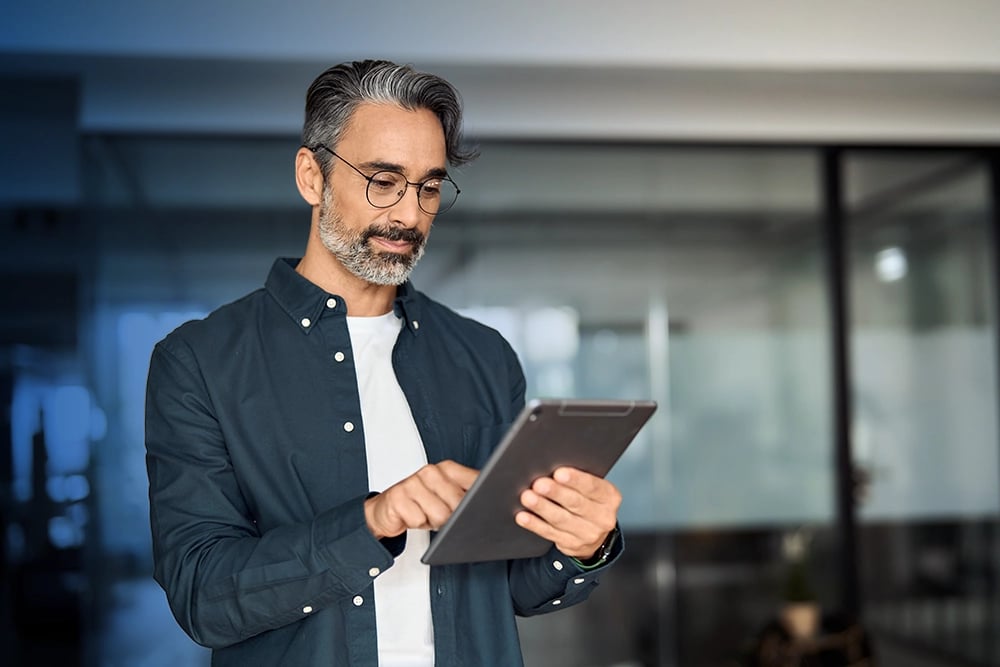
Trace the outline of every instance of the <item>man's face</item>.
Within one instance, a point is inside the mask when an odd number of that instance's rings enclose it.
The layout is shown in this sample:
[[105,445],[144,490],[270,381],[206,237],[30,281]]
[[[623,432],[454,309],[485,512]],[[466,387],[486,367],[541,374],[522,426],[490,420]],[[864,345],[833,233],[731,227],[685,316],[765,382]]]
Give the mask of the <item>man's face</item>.
[[[335,157],[332,172],[324,189],[319,212],[319,235],[325,247],[353,274],[370,283],[381,285],[397,285],[404,282],[422,255],[434,217],[419,208],[416,187],[408,187],[400,202],[387,208],[375,208],[366,198],[367,180]],[[344,159],[369,176],[381,170],[399,171],[409,182],[420,182],[445,169],[447,164],[444,134],[439,120],[431,111],[424,109],[412,111],[389,105],[363,104],[356,109],[335,151]]]

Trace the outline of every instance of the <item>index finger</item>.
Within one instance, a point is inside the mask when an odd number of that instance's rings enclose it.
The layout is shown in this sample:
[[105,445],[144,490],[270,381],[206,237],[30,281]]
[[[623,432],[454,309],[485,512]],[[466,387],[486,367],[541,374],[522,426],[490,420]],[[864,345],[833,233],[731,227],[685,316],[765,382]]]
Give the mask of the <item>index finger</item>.
[[479,474],[478,470],[468,467],[451,460],[444,460],[437,465],[443,474],[451,481],[467,491],[475,481]]

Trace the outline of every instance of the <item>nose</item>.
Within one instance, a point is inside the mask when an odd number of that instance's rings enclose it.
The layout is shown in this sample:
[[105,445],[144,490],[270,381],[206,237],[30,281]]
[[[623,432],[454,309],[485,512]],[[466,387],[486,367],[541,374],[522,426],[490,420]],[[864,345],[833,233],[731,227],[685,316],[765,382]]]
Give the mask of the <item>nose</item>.
[[419,184],[407,184],[403,195],[399,201],[390,208],[390,221],[408,228],[414,227],[429,215],[420,208],[419,203]]

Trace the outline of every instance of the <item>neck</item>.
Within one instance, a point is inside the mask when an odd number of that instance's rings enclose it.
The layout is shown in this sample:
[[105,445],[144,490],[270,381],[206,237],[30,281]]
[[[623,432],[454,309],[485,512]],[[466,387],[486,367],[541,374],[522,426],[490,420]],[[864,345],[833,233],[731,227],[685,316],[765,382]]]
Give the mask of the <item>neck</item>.
[[305,254],[295,270],[308,280],[327,292],[338,295],[344,299],[348,308],[348,316],[371,317],[385,314],[391,311],[397,291],[396,285],[376,285],[359,278],[349,271],[316,239],[310,238]]

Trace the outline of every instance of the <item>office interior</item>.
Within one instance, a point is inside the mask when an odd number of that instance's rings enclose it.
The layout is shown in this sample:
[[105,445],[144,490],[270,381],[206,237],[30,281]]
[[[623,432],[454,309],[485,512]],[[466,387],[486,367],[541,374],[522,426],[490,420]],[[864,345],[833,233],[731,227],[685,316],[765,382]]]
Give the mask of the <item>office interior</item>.
[[[143,438],[145,376],[152,345],[175,327],[261,286],[274,257],[301,255],[310,216],[291,179],[305,87],[328,64],[377,54],[441,73],[464,93],[467,131],[481,158],[452,172],[462,192],[456,207],[437,220],[413,283],[434,298],[503,332],[521,357],[531,397],[652,398],[661,408],[609,474],[625,495],[620,515],[627,550],[586,605],[518,622],[527,665],[537,667],[716,667],[820,665],[947,667],[1000,665],[1000,466],[997,297],[1000,203],[1000,55],[989,26],[1000,25],[1000,9],[984,3],[891,2],[880,12],[773,2],[781,22],[741,3],[664,7],[628,2],[611,9],[586,0],[569,12],[522,3],[457,12],[443,0],[377,25],[367,13],[307,2],[312,21],[284,9],[250,11],[233,1],[209,16],[192,0],[124,8],[103,0],[84,6],[54,3],[15,8],[0,33],[0,401],[0,642],[8,665],[209,665],[209,653],[182,634],[152,578]],[[793,606],[814,623],[803,636],[794,635]]]

